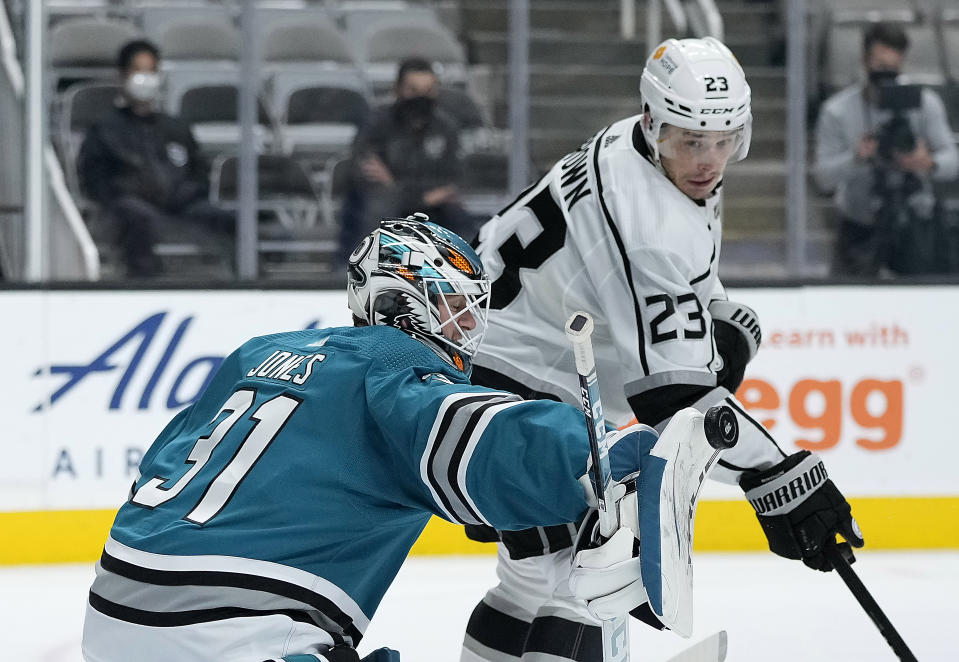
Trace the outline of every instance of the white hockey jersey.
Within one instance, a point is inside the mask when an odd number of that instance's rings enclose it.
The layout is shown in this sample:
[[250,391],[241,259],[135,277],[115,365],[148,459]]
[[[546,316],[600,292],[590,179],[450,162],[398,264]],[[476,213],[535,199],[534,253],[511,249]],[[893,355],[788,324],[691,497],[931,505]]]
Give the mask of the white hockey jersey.
[[711,477],[734,483],[743,469],[768,467],[785,457],[772,438],[725,388],[717,387],[716,372],[723,366],[715,348],[708,306],[711,300],[727,298],[717,273],[722,229],[720,189],[705,201],[696,202],[685,195],[648,159],[638,114],[610,125],[566,157],[481,229],[477,249],[493,282],[488,331],[474,364],[516,381],[534,392],[550,395],[574,405],[579,402],[577,377],[571,347],[563,331],[567,318],[578,309],[591,313],[595,323],[593,343],[606,420],[619,427],[635,419],[661,428],[672,414],[686,405],[702,410],[725,401],[740,415],[741,440]]

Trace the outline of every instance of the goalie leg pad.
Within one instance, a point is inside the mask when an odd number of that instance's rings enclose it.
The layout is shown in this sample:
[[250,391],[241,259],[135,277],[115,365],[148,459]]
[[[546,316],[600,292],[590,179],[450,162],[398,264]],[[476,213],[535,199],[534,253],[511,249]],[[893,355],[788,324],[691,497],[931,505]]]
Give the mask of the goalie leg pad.
[[673,416],[662,435],[637,435],[629,445],[629,451],[638,455],[639,472],[624,477],[615,486],[620,492],[613,498],[621,528],[608,540],[598,545],[598,517],[595,510],[590,512],[579,531],[569,584],[574,595],[588,604],[589,613],[598,620],[610,619],[626,611],[656,628],[667,627],[687,638],[692,632],[692,576],[691,553],[695,510],[701,485],[709,469],[721,453],[706,440],[703,413],[688,407]]

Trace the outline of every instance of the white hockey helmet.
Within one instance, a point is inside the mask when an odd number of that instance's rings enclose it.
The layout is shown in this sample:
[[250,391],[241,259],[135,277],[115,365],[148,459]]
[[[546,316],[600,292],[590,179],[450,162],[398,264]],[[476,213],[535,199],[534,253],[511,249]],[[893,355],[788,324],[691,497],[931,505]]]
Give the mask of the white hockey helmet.
[[385,325],[397,328],[430,347],[442,358],[466,374],[470,372],[472,359],[486,331],[490,283],[476,252],[458,235],[428,220],[426,214],[415,214],[406,218],[387,218],[380,221],[380,227],[365,238],[350,256],[348,264],[348,303],[354,316],[369,325]]
[[644,110],[649,113],[651,122],[643,121],[643,133],[656,163],[660,160],[663,125],[669,125],[697,133],[720,132],[735,137],[735,145],[728,162],[734,162],[745,158],[750,144],[752,120],[751,111],[751,92],[740,63],[725,45],[713,37],[676,40],[669,39],[660,44],[648,58],[640,81],[640,92]]

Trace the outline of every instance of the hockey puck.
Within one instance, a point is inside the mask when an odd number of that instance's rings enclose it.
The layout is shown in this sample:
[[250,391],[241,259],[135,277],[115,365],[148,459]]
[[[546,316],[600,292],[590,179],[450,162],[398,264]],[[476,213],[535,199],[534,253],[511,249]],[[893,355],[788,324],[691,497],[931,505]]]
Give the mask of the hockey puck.
[[738,440],[739,432],[738,422],[732,409],[724,405],[709,408],[705,413],[704,422],[704,430],[707,441],[714,449],[727,449],[735,446]]

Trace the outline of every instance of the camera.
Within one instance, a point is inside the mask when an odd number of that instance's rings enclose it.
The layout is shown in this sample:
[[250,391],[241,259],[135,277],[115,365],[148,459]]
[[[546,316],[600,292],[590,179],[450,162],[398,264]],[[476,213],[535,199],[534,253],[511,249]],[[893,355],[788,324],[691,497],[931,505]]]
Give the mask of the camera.
[[921,85],[891,83],[878,86],[878,99],[877,106],[881,109],[888,110],[893,113],[893,117],[877,129],[878,152],[881,158],[887,161],[892,160],[896,154],[908,154],[915,150],[917,141],[906,114],[909,110],[919,109],[921,102]]

